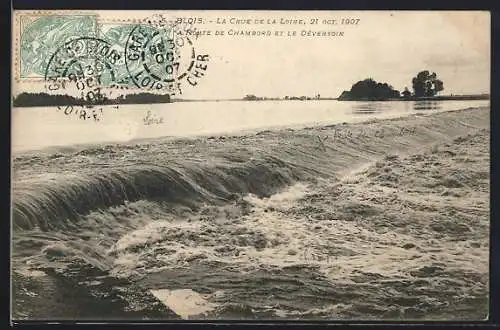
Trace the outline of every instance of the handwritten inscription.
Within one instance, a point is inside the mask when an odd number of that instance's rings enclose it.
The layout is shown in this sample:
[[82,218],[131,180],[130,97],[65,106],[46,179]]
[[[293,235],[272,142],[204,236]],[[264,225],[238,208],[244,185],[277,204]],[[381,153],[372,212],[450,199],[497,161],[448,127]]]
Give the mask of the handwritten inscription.
[[338,256],[332,255],[331,255],[326,251],[321,250],[323,249],[317,249],[310,247],[306,247],[302,252],[302,257],[305,262],[309,262],[328,263],[326,264],[336,261],[337,257]]
[[[389,136],[388,131],[382,128],[374,131],[369,134],[368,132],[363,129],[357,133],[354,133],[350,130],[341,130],[335,129],[332,136],[333,140],[341,139],[370,137],[371,136],[377,138],[384,138],[385,136]],[[414,135],[416,131],[416,127],[402,127],[397,134],[397,135],[401,136],[406,135]]]
[[158,125],[163,123],[163,117],[158,116],[154,114],[149,110],[146,115],[143,119],[144,125]]
[[319,136],[317,136],[318,146],[319,149],[323,151],[326,151],[326,147],[324,143],[328,138],[328,136],[326,136],[323,138]]
[[[389,132],[383,129],[379,129],[369,133],[362,129],[356,133],[348,129],[335,129],[332,135],[328,135],[322,136],[318,135],[314,137],[319,150],[326,151],[327,147],[325,143],[327,141],[336,141],[354,139],[360,139],[373,137],[374,138],[382,138],[387,137],[392,135]],[[414,135],[416,132],[416,127],[403,127],[398,130],[395,136],[399,136]]]

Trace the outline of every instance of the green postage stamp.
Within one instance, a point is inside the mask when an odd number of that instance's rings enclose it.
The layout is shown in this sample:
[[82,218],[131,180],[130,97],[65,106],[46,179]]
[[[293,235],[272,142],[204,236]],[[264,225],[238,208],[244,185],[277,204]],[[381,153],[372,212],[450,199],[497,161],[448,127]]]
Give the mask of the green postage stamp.
[[[195,86],[203,75],[207,67],[208,56],[197,52],[193,42],[196,38],[195,29],[191,24],[185,24],[173,17],[167,17],[155,14],[135,19],[104,17],[92,12],[78,13],[59,12],[29,13],[19,12],[15,18],[18,25],[14,39],[14,76],[17,82],[25,80],[44,81],[47,93],[70,94],[76,91],[84,97],[105,97],[101,94],[106,88],[135,89],[168,93],[172,95],[182,94],[182,83]],[[99,87],[98,95],[92,90],[92,95],[87,95],[85,89],[89,89],[90,85]]]

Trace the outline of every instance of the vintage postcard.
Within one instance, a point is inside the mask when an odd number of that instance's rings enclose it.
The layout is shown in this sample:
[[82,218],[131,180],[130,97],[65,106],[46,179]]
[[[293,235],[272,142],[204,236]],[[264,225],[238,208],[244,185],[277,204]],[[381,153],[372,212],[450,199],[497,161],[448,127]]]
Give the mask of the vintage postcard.
[[39,10],[13,12],[12,47],[12,319],[21,320],[485,320],[489,314],[490,146],[490,13],[483,11],[138,11]]

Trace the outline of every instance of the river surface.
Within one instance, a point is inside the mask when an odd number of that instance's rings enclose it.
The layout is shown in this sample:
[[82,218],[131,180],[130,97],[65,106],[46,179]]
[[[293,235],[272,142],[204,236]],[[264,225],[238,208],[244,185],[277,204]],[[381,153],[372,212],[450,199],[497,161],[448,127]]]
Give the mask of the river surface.
[[[12,161],[12,309],[14,319],[77,320],[173,319],[390,320],[483,320],[488,312],[489,261],[490,111],[487,101],[417,103],[407,102],[239,102],[193,102],[153,105],[106,107],[98,121],[53,108],[14,109],[13,138],[15,150]],[[145,126],[143,119],[147,114],[159,123]],[[134,139],[131,143],[104,143]],[[177,137],[210,134],[199,138]],[[241,134],[246,130],[257,130],[251,134]],[[287,128],[269,130],[273,125]],[[289,126],[308,126],[300,130]]]
[[[83,120],[78,109],[67,109],[54,107],[32,108],[13,108],[12,124],[12,147],[14,152],[40,149],[51,146],[64,146],[76,144],[89,144],[107,142],[125,142],[135,139],[152,138],[170,136],[174,137],[232,133],[252,130],[287,126],[295,128],[311,125],[335,124],[345,122],[357,122],[370,119],[396,117],[414,112],[433,112],[489,105],[489,100],[457,101],[426,101],[404,102],[395,101],[381,102],[351,102],[331,100],[320,100],[316,101],[242,101],[178,102],[169,104],[104,106],[95,108],[94,113],[98,115],[99,121],[92,119],[91,110],[87,110],[88,116]],[[151,124],[146,126],[144,120],[149,114]]]

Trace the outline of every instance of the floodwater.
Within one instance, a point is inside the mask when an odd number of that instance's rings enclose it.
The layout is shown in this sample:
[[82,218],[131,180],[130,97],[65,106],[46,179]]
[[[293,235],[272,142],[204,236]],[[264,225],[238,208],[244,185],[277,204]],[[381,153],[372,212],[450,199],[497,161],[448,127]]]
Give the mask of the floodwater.
[[[443,102],[426,107],[409,102],[276,102],[183,103],[153,106],[149,109],[164,117],[163,125],[143,125],[141,117],[147,113],[147,105],[105,109],[101,122],[86,121],[51,109],[14,109],[14,144],[27,150],[53,146],[46,152],[27,152],[14,155],[12,177],[12,226],[13,314],[16,319],[308,319],[338,320],[357,319],[388,319],[479,320],[487,316],[489,248],[489,107],[447,112],[443,111],[477,106],[485,102]],[[68,144],[128,138],[123,126],[129,121],[132,138],[210,133],[202,138],[156,139],[130,143],[72,146]],[[259,127],[261,131],[242,135],[216,136],[216,131],[250,130]],[[262,129],[284,124],[309,127],[301,129]],[[375,118],[361,123],[342,123]]]
[[[12,148],[14,152],[38,149],[50,146],[62,146],[106,142],[126,142],[133,139],[152,138],[168,136],[190,136],[216,134],[223,134],[284,126],[297,128],[301,126],[331,124],[361,121],[376,118],[387,118],[400,116],[415,112],[433,112],[489,105],[489,100],[463,101],[425,101],[405,102],[399,101],[377,102],[351,102],[331,100],[317,101],[268,101],[250,102],[240,101],[180,102],[168,104],[142,105],[128,105],[97,107],[94,109],[100,120],[96,121],[92,118],[81,119],[80,114],[76,109],[66,111],[69,115],[64,115],[65,108],[59,110],[55,107],[43,108],[14,108],[12,119]],[[162,119],[160,124],[144,125],[144,119],[148,113],[151,118]]]

